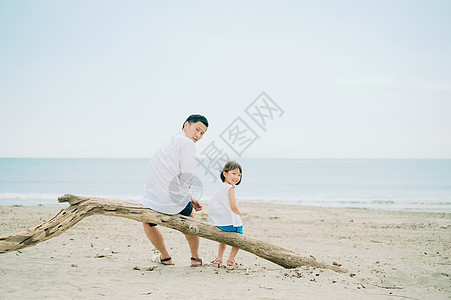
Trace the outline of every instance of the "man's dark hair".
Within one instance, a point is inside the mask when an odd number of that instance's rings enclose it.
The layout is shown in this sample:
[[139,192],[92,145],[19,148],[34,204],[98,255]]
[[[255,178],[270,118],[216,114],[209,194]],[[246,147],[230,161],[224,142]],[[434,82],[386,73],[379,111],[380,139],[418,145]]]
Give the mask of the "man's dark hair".
[[196,123],[200,121],[201,122],[208,128],[208,121],[204,116],[197,114],[192,114],[194,115],[190,115],[185,121],[182,126],[182,130],[183,129],[186,122],[192,123]]

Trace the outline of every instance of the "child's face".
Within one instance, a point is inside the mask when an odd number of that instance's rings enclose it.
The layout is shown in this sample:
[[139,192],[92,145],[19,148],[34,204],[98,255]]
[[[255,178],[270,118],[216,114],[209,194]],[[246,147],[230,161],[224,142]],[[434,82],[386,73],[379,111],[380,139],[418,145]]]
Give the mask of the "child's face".
[[227,172],[224,171],[223,173],[225,178],[225,182],[226,182],[232,185],[236,185],[239,181],[240,182],[241,177],[241,173],[238,168],[237,169],[231,170]]

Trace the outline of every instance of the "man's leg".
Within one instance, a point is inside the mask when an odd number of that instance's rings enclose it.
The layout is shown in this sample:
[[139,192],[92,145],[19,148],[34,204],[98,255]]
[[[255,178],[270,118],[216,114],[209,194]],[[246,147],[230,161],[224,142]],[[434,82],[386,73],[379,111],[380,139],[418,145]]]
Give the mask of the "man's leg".
[[[164,240],[164,238],[161,232],[158,228],[157,226],[152,227],[147,223],[143,223],[143,227],[146,235],[151,242],[159,251],[161,255],[161,259],[169,258],[170,256],[167,250]],[[173,264],[172,260],[168,260],[170,261],[165,261],[164,264]]]
[[[195,235],[190,235],[186,234],[185,236],[188,242],[190,249],[191,253],[191,257],[196,258],[200,258],[199,253],[199,237]],[[191,260],[191,265],[195,266],[200,265],[203,263],[199,261],[197,261]],[[190,217],[194,217],[194,215],[195,214],[191,213]]]

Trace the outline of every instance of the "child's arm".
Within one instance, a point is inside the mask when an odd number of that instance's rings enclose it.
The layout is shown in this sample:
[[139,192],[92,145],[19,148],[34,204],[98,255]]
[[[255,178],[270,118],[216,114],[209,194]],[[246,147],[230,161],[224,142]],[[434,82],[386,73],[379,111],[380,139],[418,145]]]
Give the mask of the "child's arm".
[[230,203],[232,211],[238,215],[240,216],[242,215],[238,208],[236,201],[235,196],[234,188],[232,187],[231,187],[228,192],[229,198]]

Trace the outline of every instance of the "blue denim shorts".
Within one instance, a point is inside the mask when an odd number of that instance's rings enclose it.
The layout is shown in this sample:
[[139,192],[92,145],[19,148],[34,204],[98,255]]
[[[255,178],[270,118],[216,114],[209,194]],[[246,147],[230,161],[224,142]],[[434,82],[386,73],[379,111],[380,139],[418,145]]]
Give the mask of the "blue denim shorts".
[[240,226],[236,227],[232,225],[227,225],[229,226],[216,226],[220,229],[227,232],[236,232],[242,234],[243,234],[243,226]]
[[[191,201],[186,205],[186,206],[179,214],[186,216],[190,216],[192,212],[193,208],[193,205]],[[153,223],[148,223],[150,227],[154,227],[158,225]]]

